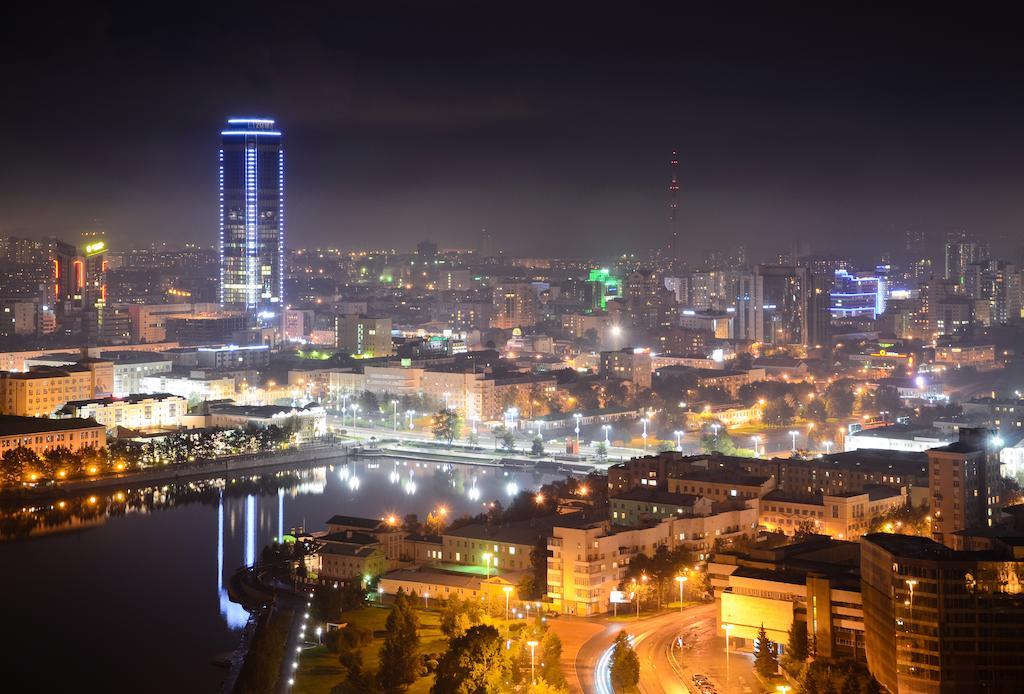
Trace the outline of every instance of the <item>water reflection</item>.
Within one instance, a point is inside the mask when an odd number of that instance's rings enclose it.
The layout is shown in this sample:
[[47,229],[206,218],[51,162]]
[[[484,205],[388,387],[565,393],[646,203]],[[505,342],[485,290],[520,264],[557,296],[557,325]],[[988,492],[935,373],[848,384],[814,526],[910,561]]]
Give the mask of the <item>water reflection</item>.
[[[442,506],[453,516],[480,513],[492,499],[506,500],[522,490],[533,490],[559,476],[434,462],[354,460],[341,465],[312,467],[258,475],[207,479],[70,497],[33,506],[0,507],[0,539],[32,543],[60,534],[76,533],[76,541],[84,550],[111,541],[144,544],[164,541],[148,532],[146,524],[122,525],[127,518],[161,512],[176,519],[170,531],[178,542],[163,544],[159,559],[173,566],[188,611],[209,609],[209,563],[193,553],[204,543],[194,536],[197,528],[216,526],[216,597],[220,622],[230,630],[243,629],[250,615],[228,598],[226,585],[233,572],[241,566],[252,566],[263,547],[296,529],[321,530],[329,517],[338,514],[372,517],[418,515],[422,521],[430,511]],[[126,604],[111,607],[136,608],[131,602],[131,572],[113,571],[108,578],[113,596],[125,595]],[[54,600],[52,618],[71,607]],[[167,649],[169,659],[181,644],[168,638]],[[4,549],[16,561],[19,542]],[[69,563],[67,572],[74,574],[76,565]],[[113,642],[121,635],[104,634]],[[109,526],[119,524],[116,533]],[[182,620],[194,615],[180,614]]]

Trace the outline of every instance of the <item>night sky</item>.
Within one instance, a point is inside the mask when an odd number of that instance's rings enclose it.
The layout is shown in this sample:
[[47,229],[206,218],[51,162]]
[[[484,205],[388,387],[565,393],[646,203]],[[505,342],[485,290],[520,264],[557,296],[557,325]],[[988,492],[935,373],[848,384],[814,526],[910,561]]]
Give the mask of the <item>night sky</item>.
[[0,233],[34,236],[103,228],[121,245],[154,241],[214,243],[216,232],[216,155],[220,125],[229,115],[275,116],[286,137],[288,244],[405,248],[428,236],[444,246],[474,246],[481,227],[490,230],[507,250],[524,254],[643,252],[666,236],[668,161],[673,146],[681,151],[680,229],[685,249],[740,242],[765,252],[808,238],[815,252],[844,251],[868,259],[908,228],[937,234],[963,228],[990,237],[1004,248],[1018,247],[1024,211],[1024,68],[1016,22],[988,11],[983,21],[926,6],[871,13],[730,7],[713,16],[706,9],[603,14],[592,5],[505,3],[496,11],[479,2],[428,11],[398,4],[338,3],[346,11],[232,4],[190,11],[181,3],[114,11],[48,9],[38,16],[8,17],[0,31],[4,70],[3,164],[0,168]]

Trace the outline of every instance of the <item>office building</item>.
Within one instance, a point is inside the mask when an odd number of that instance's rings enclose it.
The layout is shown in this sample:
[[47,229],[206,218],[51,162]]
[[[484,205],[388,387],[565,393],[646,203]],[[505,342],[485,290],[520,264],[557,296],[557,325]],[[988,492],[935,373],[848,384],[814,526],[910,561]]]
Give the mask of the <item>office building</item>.
[[284,203],[284,164],[281,131],[276,128],[274,119],[258,118],[231,118],[221,133],[222,141],[219,160],[220,250],[220,306],[260,316],[266,322],[278,317],[283,307]]
[[810,346],[827,343],[829,332],[828,294],[806,267],[790,266],[757,265],[753,272],[741,276],[737,306],[737,338],[780,345],[798,344]]
[[70,401],[110,396],[113,384],[112,362],[95,359],[84,359],[77,363],[59,367],[43,366],[32,367],[28,372],[0,372],[0,413],[9,415],[47,417]]
[[770,640],[786,648],[794,622],[804,622],[818,657],[850,658],[860,660],[865,658],[865,629],[859,575],[859,544],[812,535],[802,540],[785,539],[781,544],[771,538],[761,543],[751,543],[747,548],[716,553],[708,563],[708,577],[719,607],[719,627],[728,626],[732,647],[740,651],[752,651],[762,625]]
[[881,533],[863,536],[861,543],[862,594],[867,663],[872,674],[889,692],[940,694],[959,692],[1019,692],[1024,675],[1024,629],[1024,595],[1019,577],[1024,573],[1024,560],[1019,539],[993,540],[990,549],[975,551],[957,551],[927,538]]

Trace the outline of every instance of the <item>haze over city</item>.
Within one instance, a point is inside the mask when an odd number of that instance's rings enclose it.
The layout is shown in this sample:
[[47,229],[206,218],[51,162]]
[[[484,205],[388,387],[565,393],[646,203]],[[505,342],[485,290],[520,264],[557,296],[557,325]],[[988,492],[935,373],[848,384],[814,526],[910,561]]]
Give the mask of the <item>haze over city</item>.
[[99,228],[127,243],[179,239],[208,243],[217,205],[208,188],[215,174],[216,123],[232,115],[272,116],[286,127],[289,156],[289,240],[302,245],[351,247],[366,237],[400,249],[428,236],[446,247],[472,246],[482,227],[509,238],[509,250],[571,253],[583,237],[615,254],[653,248],[664,231],[668,151],[680,150],[680,224],[700,252],[707,237],[769,249],[763,239],[813,239],[817,251],[857,251],[847,239],[880,240],[908,230],[940,233],[966,229],[1009,245],[1018,230],[1022,95],[1014,77],[1021,63],[1010,28],[995,17],[977,18],[929,7],[891,9],[882,22],[869,12],[780,7],[732,9],[650,7],[622,16],[591,5],[504,9],[459,4],[271,9],[241,18],[233,8],[205,8],[144,22],[145,8],[75,10],[9,22],[2,51],[13,65],[7,89],[18,105],[2,115],[6,133],[39,132],[39,137],[9,137],[1,206],[4,229],[27,236]]

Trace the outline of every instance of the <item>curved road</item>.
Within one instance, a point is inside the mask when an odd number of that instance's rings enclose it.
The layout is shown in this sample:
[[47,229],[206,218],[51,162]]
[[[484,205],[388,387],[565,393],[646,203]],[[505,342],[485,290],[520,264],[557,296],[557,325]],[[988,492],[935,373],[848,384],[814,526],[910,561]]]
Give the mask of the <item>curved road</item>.
[[578,652],[575,662],[579,689],[587,693],[611,694],[608,668],[610,664],[611,644],[619,631],[625,630],[633,637],[641,668],[640,691],[646,694],[686,694],[697,691],[692,684],[692,675],[698,673],[708,676],[721,693],[751,694],[762,690],[753,675],[752,658],[746,654],[731,653],[726,659],[724,636],[716,633],[716,605],[712,603],[686,608],[683,613],[669,612],[636,621],[604,622],[602,630],[585,642]]

